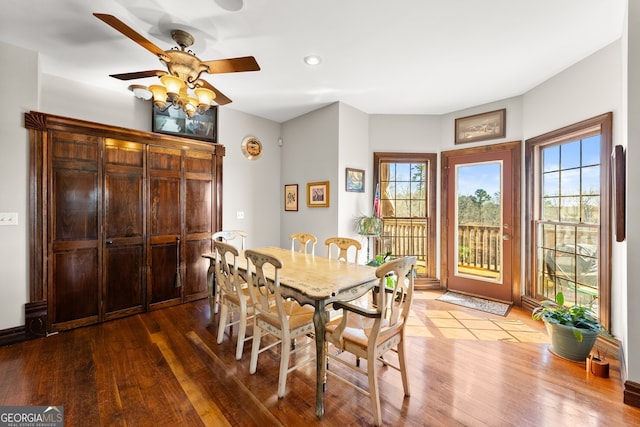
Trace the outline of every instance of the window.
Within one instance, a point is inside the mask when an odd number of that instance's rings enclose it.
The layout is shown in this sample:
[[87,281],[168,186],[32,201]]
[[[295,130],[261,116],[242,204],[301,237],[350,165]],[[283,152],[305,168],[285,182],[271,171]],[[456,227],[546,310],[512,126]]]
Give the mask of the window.
[[611,132],[611,113],[610,113],[528,140],[526,149],[527,179],[527,221],[529,228],[527,236],[528,256],[527,293],[536,299],[554,299],[557,292],[563,292],[566,303],[592,307],[598,313],[605,326],[609,323],[610,279],[609,253],[610,243],[611,178],[610,174]]
[[[418,263],[418,279],[435,278],[435,208],[436,154],[390,153],[374,153],[374,180],[379,198],[379,210],[383,219],[383,232],[376,246],[377,253],[391,252],[392,257],[415,255]],[[425,284],[425,280],[419,281]]]

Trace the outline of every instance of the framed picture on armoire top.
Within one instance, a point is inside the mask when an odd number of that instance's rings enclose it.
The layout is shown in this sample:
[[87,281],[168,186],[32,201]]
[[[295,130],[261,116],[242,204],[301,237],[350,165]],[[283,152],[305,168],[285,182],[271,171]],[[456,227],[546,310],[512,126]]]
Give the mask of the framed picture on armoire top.
[[152,131],[154,132],[202,140],[208,142],[217,143],[217,118],[218,106],[213,106],[202,114],[196,114],[190,119],[181,108],[169,107],[165,109],[161,109],[154,105],[152,111]]

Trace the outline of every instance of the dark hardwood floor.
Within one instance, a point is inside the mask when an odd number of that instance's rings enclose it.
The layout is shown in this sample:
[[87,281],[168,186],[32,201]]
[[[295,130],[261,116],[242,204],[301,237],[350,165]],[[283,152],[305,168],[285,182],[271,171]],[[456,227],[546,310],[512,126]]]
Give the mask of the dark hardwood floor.
[[[257,374],[249,375],[250,341],[245,347],[243,359],[237,362],[234,357],[235,343],[227,337],[220,346],[215,343],[217,316],[213,326],[209,324],[209,307],[206,300],[134,316],[0,348],[0,406],[19,405],[64,405],[66,426],[112,425],[143,426],[229,426],[370,425],[372,420],[368,398],[338,381],[329,379],[325,396],[325,416],[321,421],[315,418],[315,363],[289,374],[286,398],[276,399],[278,350],[267,351],[259,357]],[[550,353],[543,325],[530,319],[527,313],[515,308],[504,318],[434,300],[439,292],[419,292],[414,302],[408,333],[411,397],[404,398],[399,372],[390,369],[380,368],[383,420],[386,425],[433,426],[536,426],[577,425],[606,426],[640,425],[640,409],[623,404],[623,389],[617,362],[611,359],[611,378],[597,378],[586,373],[584,365],[560,359]],[[344,367],[332,365],[332,369],[348,374]]]

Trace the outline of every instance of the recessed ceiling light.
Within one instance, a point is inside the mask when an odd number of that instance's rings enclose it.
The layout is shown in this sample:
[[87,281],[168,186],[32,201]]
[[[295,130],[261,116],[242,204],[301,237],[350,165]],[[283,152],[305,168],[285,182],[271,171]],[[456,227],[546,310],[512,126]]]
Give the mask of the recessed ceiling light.
[[321,62],[321,58],[319,56],[315,55],[309,55],[304,58],[304,62],[309,65],[317,65]]
[[216,3],[222,8],[228,11],[232,11],[233,12],[238,11],[242,9],[244,5],[244,1],[242,0],[215,0]]

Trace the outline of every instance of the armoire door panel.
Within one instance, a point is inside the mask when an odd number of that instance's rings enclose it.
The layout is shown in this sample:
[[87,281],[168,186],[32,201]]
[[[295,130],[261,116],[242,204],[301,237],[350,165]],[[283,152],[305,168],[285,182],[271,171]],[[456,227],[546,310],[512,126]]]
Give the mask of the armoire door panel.
[[155,304],[164,302],[179,303],[181,295],[181,287],[177,287],[176,275],[178,271],[177,258],[177,246],[175,242],[172,244],[165,244],[151,245],[150,268],[150,275],[149,279],[150,285],[150,307]]
[[183,281],[184,293],[184,300],[188,301],[203,298],[208,296],[207,280],[207,271],[209,267],[209,261],[201,256],[204,253],[208,253],[212,251],[212,244],[210,236],[197,240],[188,240],[186,244],[186,257],[185,255],[186,269],[185,280]]
[[51,160],[53,164],[66,161],[82,163],[93,165],[96,167],[99,156],[99,143],[102,141],[100,137],[68,132],[52,131]]
[[139,312],[143,312],[145,299],[144,290],[144,274],[145,270],[144,259],[144,243],[140,241],[138,245],[114,247],[108,246],[105,250],[104,262],[106,291],[105,304],[105,319],[109,319]]
[[179,176],[181,171],[182,151],[178,149],[175,149],[153,146],[149,148],[148,163],[148,168],[152,171],[161,171]]
[[105,186],[106,190],[105,199],[105,230],[107,239],[112,239],[118,237],[131,237],[142,236],[144,232],[143,226],[144,222],[143,211],[143,177],[140,175],[127,175],[107,173],[105,180]]
[[138,168],[143,168],[146,152],[144,144],[136,143],[128,141],[124,141],[107,138],[105,141],[104,155],[105,161],[105,165],[110,166],[120,166]]
[[106,138],[104,151],[105,175],[105,196],[104,217],[105,241],[103,261],[104,265],[103,292],[104,292],[103,317],[107,320],[144,311],[146,298],[146,249],[145,200],[144,183],[146,147],[142,144]]
[[55,168],[53,172],[52,211],[53,226],[51,230],[55,233],[51,237],[52,241],[67,240],[96,240],[98,236],[98,176],[96,170],[80,170]]
[[55,285],[55,292],[50,302],[53,316],[51,320],[54,325],[65,322],[81,319],[87,319],[90,323],[96,321],[99,313],[99,291],[100,287],[99,276],[99,262],[98,251],[96,247],[55,253],[52,264],[52,280]]
[[189,151],[185,153],[185,171],[188,173],[199,173],[211,176],[212,172],[212,162],[214,157],[212,153],[206,152]]
[[152,236],[163,235],[181,235],[180,183],[180,179],[152,176],[150,179],[150,232]]
[[211,213],[212,183],[210,180],[194,180],[188,179],[186,185],[186,198],[187,214],[185,217],[186,227],[187,234],[207,232],[212,233],[212,217]]

